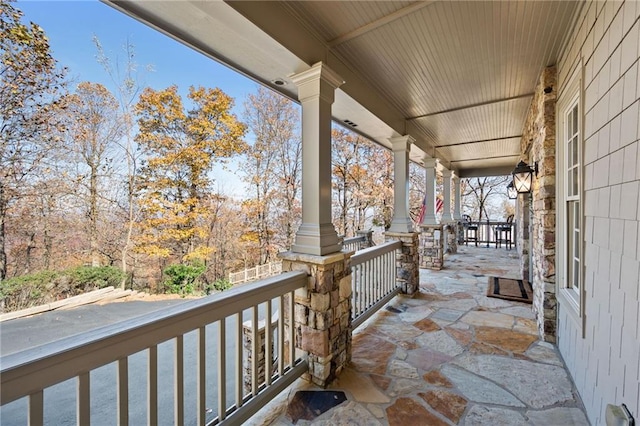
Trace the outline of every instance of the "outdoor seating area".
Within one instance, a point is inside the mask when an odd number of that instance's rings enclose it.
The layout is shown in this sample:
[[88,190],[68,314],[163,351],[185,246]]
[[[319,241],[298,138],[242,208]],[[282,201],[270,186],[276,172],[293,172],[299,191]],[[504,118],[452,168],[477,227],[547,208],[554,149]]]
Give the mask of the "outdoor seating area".
[[296,396],[299,391],[315,391],[322,395],[323,390],[300,379],[252,419],[251,425],[331,424],[406,425],[526,425],[588,425],[581,403],[575,397],[575,390],[554,345],[539,340],[531,305],[486,296],[489,276],[518,278],[518,260],[514,252],[472,247],[460,247],[458,254],[448,256],[447,268],[439,271],[420,270],[420,291],[412,297],[399,295],[354,332],[351,362],[328,390],[344,392],[345,401],[321,413]]
[[473,220],[470,216],[466,214],[462,216],[462,236],[461,241],[468,246],[470,242],[476,247],[480,246],[500,248],[504,245],[505,248],[509,250],[516,246],[514,215],[509,215],[505,221],[494,221],[490,219],[479,221]]

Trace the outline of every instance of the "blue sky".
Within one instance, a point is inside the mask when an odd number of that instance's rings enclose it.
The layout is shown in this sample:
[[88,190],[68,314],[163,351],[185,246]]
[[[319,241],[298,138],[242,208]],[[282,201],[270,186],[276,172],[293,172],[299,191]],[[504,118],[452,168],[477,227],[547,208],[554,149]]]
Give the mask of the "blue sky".
[[[141,84],[159,90],[175,84],[182,94],[187,94],[189,86],[218,87],[235,99],[234,112],[240,117],[247,94],[256,92],[258,85],[250,79],[179,43],[155,30],[96,0],[52,1],[19,0],[14,5],[24,13],[23,21],[32,21],[42,27],[49,39],[53,55],[62,66],[68,67],[70,77],[76,82],[87,81],[98,82],[113,90],[113,86],[109,77],[96,59],[97,50],[92,40],[94,36],[98,37],[106,54],[113,60],[117,57],[124,61],[123,45],[128,41],[135,47],[137,65],[141,71]],[[229,194],[238,194],[242,186],[234,175],[217,168],[215,173],[220,189]],[[144,71],[147,65],[151,66],[153,71]],[[237,166],[233,161],[230,168]]]

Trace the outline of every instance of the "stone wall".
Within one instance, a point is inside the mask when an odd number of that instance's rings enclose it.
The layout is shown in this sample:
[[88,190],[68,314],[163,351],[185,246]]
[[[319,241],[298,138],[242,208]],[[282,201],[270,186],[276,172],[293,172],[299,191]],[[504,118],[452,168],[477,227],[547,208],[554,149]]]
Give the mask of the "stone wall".
[[309,368],[306,378],[319,386],[326,387],[341,371],[350,360],[351,348],[351,274],[350,259],[352,252],[340,252],[325,256],[317,256],[289,252],[280,254],[283,272],[303,270],[310,276],[307,287],[296,291],[294,320],[296,347],[307,352]]
[[[556,139],[555,116],[557,92],[556,88],[557,72],[555,67],[549,67],[543,71],[538,82],[525,124],[521,144],[521,157],[531,166],[538,165],[538,175],[534,178],[531,195],[519,195],[519,209],[518,230],[519,251],[523,259],[527,257],[527,252],[530,245],[530,266],[523,263],[523,274],[529,275],[527,269],[530,267],[534,296],[533,308],[536,314],[540,336],[549,342],[556,342],[556,324],[557,320],[555,282],[555,231]],[[524,227],[529,222],[529,234]]]

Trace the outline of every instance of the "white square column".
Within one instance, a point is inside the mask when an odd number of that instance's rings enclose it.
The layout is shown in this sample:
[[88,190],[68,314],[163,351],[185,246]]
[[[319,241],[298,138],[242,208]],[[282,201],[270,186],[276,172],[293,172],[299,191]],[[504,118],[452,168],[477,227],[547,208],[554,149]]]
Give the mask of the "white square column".
[[461,220],[462,217],[461,212],[461,185],[460,178],[457,174],[452,177],[454,185],[454,206],[453,219],[457,221]]
[[451,210],[451,181],[454,174],[451,170],[445,169],[443,171],[443,209],[442,222],[448,222],[453,220],[453,216]]
[[437,223],[435,206],[436,198],[436,174],[439,161],[437,158],[425,157],[424,161],[425,173],[425,215],[424,213],[422,224],[432,225]]
[[394,212],[391,224],[388,232],[397,233],[409,233],[413,232],[413,224],[409,214],[409,155],[411,146],[416,140],[408,134],[404,136],[388,139],[391,143],[394,157]]
[[293,252],[322,256],[342,250],[342,241],[338,236],[332,221],[331,143],[331,106],[334,101],[335,90],[345,82],[333,71],[321,62],[315,64],[308,70],[292,76],[291,79],[298,89],[298,97],[302,105],[302,223],[296,234],[295,241],[292,247]]

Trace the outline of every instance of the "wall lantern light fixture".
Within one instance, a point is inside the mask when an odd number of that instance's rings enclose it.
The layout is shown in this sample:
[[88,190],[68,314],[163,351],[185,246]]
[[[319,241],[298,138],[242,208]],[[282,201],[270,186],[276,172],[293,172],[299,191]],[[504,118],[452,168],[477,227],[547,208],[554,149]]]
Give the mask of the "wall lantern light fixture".
[[513,199],[512,200],[517,198],[518,193],[515,188],[512,180],[507,186],[506,191],[507,189],[507,195],[509,199]]
[[511,174],[513,174],[513,183],[517,193],[530,193],[532,188],[533,175],[537,176],[538,172],[538,168],[537,161],[534,165],[534,168],[531,168],[528,164],[521,160]]

